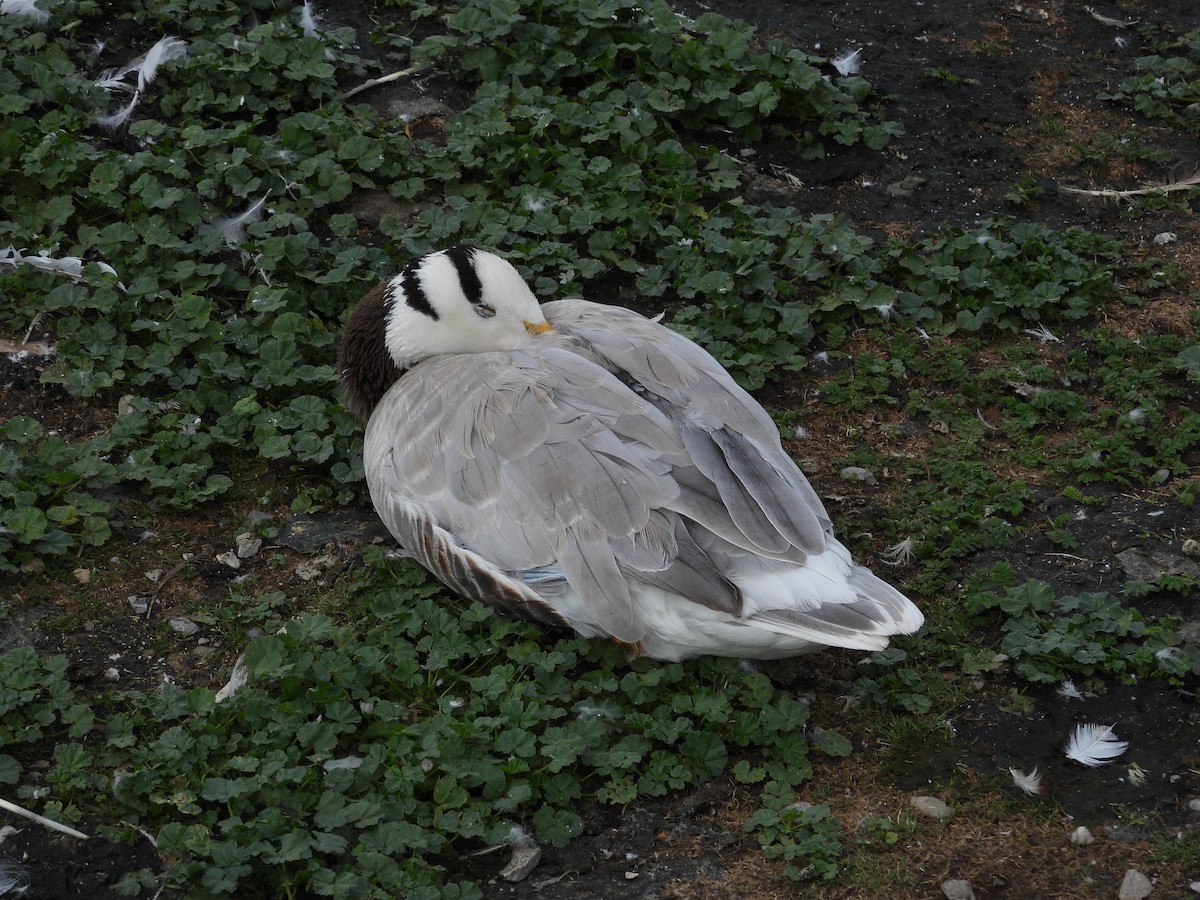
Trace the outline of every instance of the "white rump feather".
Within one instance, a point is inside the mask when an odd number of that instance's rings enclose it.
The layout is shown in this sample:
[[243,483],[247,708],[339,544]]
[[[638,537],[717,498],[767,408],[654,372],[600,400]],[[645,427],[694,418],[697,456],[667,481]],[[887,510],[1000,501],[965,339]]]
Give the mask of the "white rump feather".
[[1095,767],[1110,763],[1127,751],[1128,743],[1117,738],[1113,731],[1114,726],[1081,723],[1076,726],[1065,749],[1065,753],[1068,758],[1088,767]]

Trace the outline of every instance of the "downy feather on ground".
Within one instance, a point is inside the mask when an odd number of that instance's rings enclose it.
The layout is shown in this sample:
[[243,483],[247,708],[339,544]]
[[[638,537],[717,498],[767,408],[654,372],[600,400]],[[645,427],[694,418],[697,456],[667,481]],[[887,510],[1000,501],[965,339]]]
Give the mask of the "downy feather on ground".
[[[88,262],[77,256],[57,257],[50,256],[48,251],[40,251],[32,256],[10,246],[0,250],[0,265],[9,265],[15,267],[24,265],[46,272],[62,275],[78,282],[84,281],[84,267]],[[94,264],[102,273],[118,276],[116,271],[110,264],[95,260]],[[119,280],[117,285],[121,290],[125,290],[125,286]]]
[[[117,69],[105,72],[94,84],[108,91],[133,92],[130,101],[112,113],[97,117],[97,124],[107,130],[115,130],[126,124],[139,104],[144,93],[157,77],[159,69],[164,63],[186,56],[188,45],[184,40],[168,35],[156,42],[146,54]],[[134,76],[136,87],[127,80],[130,76]]]
[[1077,724],[1069,739],[1064,752],[1068,758],[1087,767],[1095,767],[1110,763],[1125,753],[1128,748],[1128,742],[1119,740],[1113,731],[1114,726],[1083,723]]
[[50,5],[50,0],[42,0],[42,7],[38,6],[35,0],[0,0],[0,14],[25,17],[33,20],[39,24],[45,24],[50,19],[50,12],[43,7]]

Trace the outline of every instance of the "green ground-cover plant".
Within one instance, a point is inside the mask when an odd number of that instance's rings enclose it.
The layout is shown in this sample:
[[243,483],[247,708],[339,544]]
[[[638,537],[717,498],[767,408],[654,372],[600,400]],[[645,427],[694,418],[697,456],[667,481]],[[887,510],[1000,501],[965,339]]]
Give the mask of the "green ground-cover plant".
[[[45,377],[71,395],[111,403],[128,394],[112,438],[79,446],[77,456],[125,458],[118,480],[142,482],[151,497],[186,508],[229,489],[228,454],[247,452],[331,477],[343,501],[360,478],[356,428],[337,404],[332,359],[340,318],[356,297],[403,258],[462,240],[502,248],[524,265],[544,295],[557,296],[613,268],[629,270],[645,293],[708,302],[748,291],[771,294],[770,242],[755,236],[761,214],[721,198],[738,185],[741,169],[702,132],[744,142],[768,130],[813,155],[831,142],[882,145],[893,130],[864,111],[870,88],[860,77],[823,78],[820,60],[775,42],[756,45],[751,28],[710,15],[689,23],[662,5],[607,4],[462,4],[445,12],[444,29],[412,50],[417,65],[435,64],[479,85],[469,107],[449,121],[444,141],[412,141],[365,104],[339,100],[340,85],[369,69],[339,29],[305,34],[298,16],[261,3],[248,21],[233,3],[110,8],[66,1],[44,24],[19,16],[0,16],[8,51],[0,68],[7,117],[0,131],[0,156],[15,177],[4,179],[0,241],[26,254],[83,259],[75,280],[23,264],[0,268],[0,290],[15,301],[0,311],[8,331],[52,334],[58,353]],[[167,28],[187,42],[187,54],[166,62],[127,122],[107,128],[99,120],[125,100],[97,86],[107,72],[138,57]],[[382,187],[427,209],[405,225],[386,215],[380,225],[387,249],[362,242],[362,225],[347,202],[354,190]],[[792,358],[811,336],[798,310],[762,315],[757,339]],[[18,518],[16,564],[67,545],[35,537],[35,523]],[[740,369],[748,381],[761,383],[773,358],[746,351]],[[819,225],[804,243],[831,244],[839,235]],[[103,28],[107,40],[97,56],[90,37]],[[795,334],[768,334],[781,322]],[[417,4],[413,21],[433,10]]]
[[1066,596],[1058,595],[1050,585],[1033,579],[1014,586],[1010,567],[1001,563],[986,574],[992,588],[972,592],[968,598],[969,613],[982,618],[1000,613],[1003,636],[999,649],[1012,660],[1017,677],[1033,682],[1054,682],[1070,676],[1108,676],[1129,682],[1154,675],[1180,687],[1200,676],[1200,652],[1193,646],[1179,642],[1178,620],[1169,617],[1147,620],[1129,600],[1104,591]]
[[[904,581],[931,594],[970,552],[1005,546],[1034,498],[1014,467],[1039,468],[1048,480],[1113,478],[1140,484],[1163,468],[1178,475],[1195,461],[1197,424],[1185,386],[1197,378],[1196,348],[1163,336],[1136,344],[1092,332],[1062,367],[1039,359],[1033,326],[1073,327],[1116,297],[1117,244],[1092,234],[996,219],[908,240],[873,240],[844,218],[746,203],[737,147],[767,135],[805,160],[852,143],[880,149],[898,128],[877,118],[868,82],[831,74],[828,63],[713,15],[690,22],[657,3],[402,2],[380,38],[471,93],[438,136],[416,139],[344,89],[379,71],[342,28],[305,33],[299,14],[264,0],[101,4],[61,0],[44,24],[0,14],[0,247],[84,260],[73,279],[25,264],[0,265],[0,326],[6,335],[49,335],[58,354],[44,375],[57,402],[88,402],[110,412],[109,433],[78,442],[25,415],[0,424],[0,570],[106,542],[122,491],[137,490],[168,511],[230,498],[237,472],[273,470],[296,509],[352,498],[361,484],[359,430],[338,403],[333,358],[342,315],[363,291],[412,255],[463,240],[506,251],[546,299],[619,285],[660,306],[752,388],[807,366],[811,349],[837,350],[851,329],[871,325],[871,348],[821,384],[823,402],[853,421],[880,409],[938,427],[925,456],[882,459],[866,446],[845,460],[901,478],[911,488],[871,530],[914,539],[916,565]],[[83,810],[156,833],[171,883],[218,896],[475,894],[474,886],[445,884],[451,855],[524,826],[548,844],[578,831],[581,803],[625,804],[725,775],[762,797],[747,826],[794,877],[832,877],[840,831],[826,808],[792,806],[812,747],[840,756],[850,745],[832,731],[805,738],[806,707],[759,672],[720,661],[626,666],[616,648],[571,641],[450,602],[407,569],[384,588],[368,579],[349,606],[299,618],[250,646],[251,685],[226,705],[200,689],[101,696],[93,724],[58,662],[18,652],[0,660],[0,709],[11,732],[0,756],[0,780],[75,822]],[[962,626],[938,627],[873,659],[853,693],[922,716],[948,704],[942,674]],[[97,121],[127,101],[96,86],[102,72],[130,61],[167,32],[188,41],[188,54],[166,63],[126,125],[105,129]],[[1172,675],[1124,643],[1138,626],[1113,616],[1113,629],[1083,628],[1109,664]],[[1079,630],[1043,620],[1016,650],[1036,674],[1069,665],[1050,651]],[[274,629],[292,611],[285,594],[231,597],[225,617]],[[972,354],[999,332],[1023,342],[1001,371],[980,366]],[[359,191],[388,191],[397,205],[376,224],[354,205]],[[1089,422],[1093,429],[1066,453],[1041,443],[1048,431]],[[32,759],[53,760],[36,798],[23,776]],[[151,872],[126,876],[128,893],[157,885]],[[1013,381],[1043,390],[1014,394]]]
[[1194,132],[1200,128],[1200,119],[1190,107],[1200,101],[1200,28],[1176,38],[1162,38],[1152,33],[1147,35],[1150,45],[1156,52],[1137,58],[1135,62],[1137,73],[1122,80],[1116,88],[1099,94],[1101,99],[1125,102],[1144,115],[1154,118],[1166,118]]
[[[249,683],[223,704],[207,688],[185,690],[168,683],[156,692],[115,695],[92,711],[80,703],[64,677],[65,658],[42,660],[28,648],[0,656],[6,754],[0,757],[0,783],[17,782],[23,764],[52,736],[60,739],[38,801],[79,812],[111,805],[109,775],[115,770],[122,819],[156,834],[169,885],[197,885],[212,896],[445,896],[448,889],[476,897],[473,885],[446,885],[445,858],[485,844],[506,842],[515,825],[558,847],[581,831],[580,803],[625,804],[694,785],[725,773],[763,795],[763,812],[748,823],[769,851],[828,878],[836,869],[836,825],[809,814],[801,820],[785,808],[811,772],[804,730],[809,708],[761,672],[716,658],[688,666],[621,662],[622,649],[602,642],[560,639],[477,604],[450,603],[420,569],[409,564],[357,594],[352,624],[338,624],[322,613],[298,616],[282,632],[253,640],[245,652]],[[815,745],[831,755],[850,752],[847,740],[825,731]],[[145,873],[129,873],[127,885],[141,884]]]

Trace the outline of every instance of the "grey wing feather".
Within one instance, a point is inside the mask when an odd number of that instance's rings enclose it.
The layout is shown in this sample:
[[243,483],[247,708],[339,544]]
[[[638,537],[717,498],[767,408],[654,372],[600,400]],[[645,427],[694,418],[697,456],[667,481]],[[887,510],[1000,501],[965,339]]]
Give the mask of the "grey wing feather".
[[549,344],[543,354],[519,352],[433,358],[411,369],[384,397],[368,425],[365,453],[368,481],[377,510],[399,541],[446,583],[460,592],[544,619],[535,591],[522,581],[522,572],[556,565],[587,602],[587,614],[603,631],[632,644],[645,632],[632,600],[622,565],[654,556],[657,569],[668,565],[660,521],[651,522],[652,510],[664,507],[679,493],[663,455],[679,455],[683,448],[668,419],[595,363]]
[[[682,433],[690,460],[717,490],[715,497],[693,477],[677,473],[677,480],[690,482],[676,510],[691,516],[735,545],[802,562],[804,553],[821,553],[831,524],[822,502],[781,446],[777,428],[760,405],[749,396],[707,352],[681,335],[627,310],[574,299],[543,304],[543,311],[556,328],[579,339],[579,350],[636,382]],[[727,528],[730,520],[742,536],[732,535]],[[683,505],[690,499],[698,503],[694,507]]]
[[445,584],[462,595],[497,607],[511,614],[555,626],[570,627],[570,623],[537,593],[481,556],[463,548],[450,533],[435,522],[422,507],[393,492],[376,500],[377,510],[404,548],[409,553]]

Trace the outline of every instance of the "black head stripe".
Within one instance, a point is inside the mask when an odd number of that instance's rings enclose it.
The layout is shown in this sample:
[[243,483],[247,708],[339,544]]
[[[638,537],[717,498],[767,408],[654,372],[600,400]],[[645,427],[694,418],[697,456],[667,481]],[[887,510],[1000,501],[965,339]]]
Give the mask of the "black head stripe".
[[445,251],[447,256],[454,265],[458,275],[460,283],[466,298],[473,306],[479,304],[482,299],[482,283],[475,269],[474,260],[476,248],[460,244]]
[[413,309],[430,317],[435,320],[439,318],[438,314],[430,304],[418,277],[417,273],[421,260],[418,259],[410,263],[403,271],[401,275],[401,285],[408,305]]

